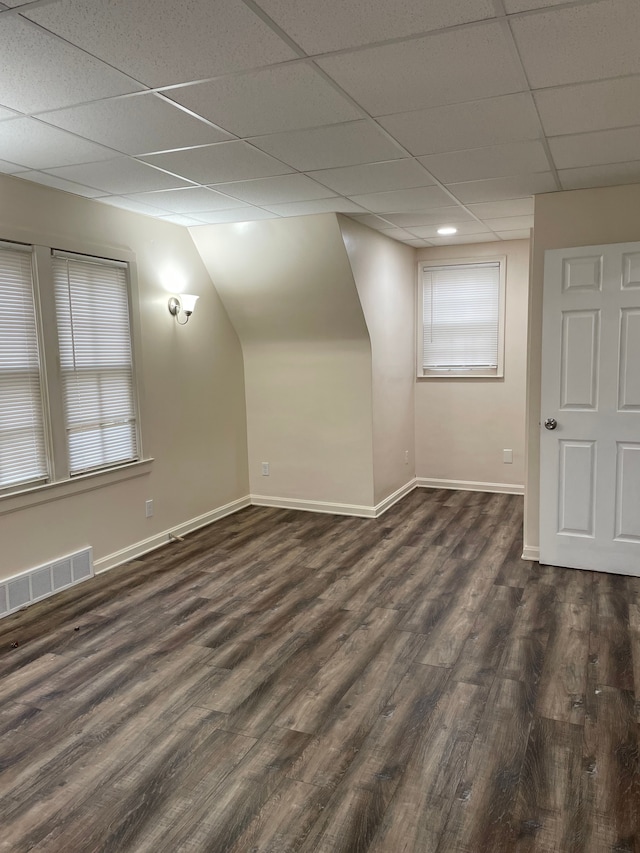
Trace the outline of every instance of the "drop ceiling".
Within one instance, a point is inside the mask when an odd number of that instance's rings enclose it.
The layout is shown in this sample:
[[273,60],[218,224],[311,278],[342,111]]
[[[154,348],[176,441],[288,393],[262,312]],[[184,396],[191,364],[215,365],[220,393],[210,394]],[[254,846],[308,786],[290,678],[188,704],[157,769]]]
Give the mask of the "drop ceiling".
[[[269,0],[5,0],[0,3],[0,171],[150,216],[192,226],[339,211],[414,247],[527,237],[533,224],[533,194],[640,181],[640,0]],[[436,229],[444,224],[458,227],[455,237],[440,237]]]

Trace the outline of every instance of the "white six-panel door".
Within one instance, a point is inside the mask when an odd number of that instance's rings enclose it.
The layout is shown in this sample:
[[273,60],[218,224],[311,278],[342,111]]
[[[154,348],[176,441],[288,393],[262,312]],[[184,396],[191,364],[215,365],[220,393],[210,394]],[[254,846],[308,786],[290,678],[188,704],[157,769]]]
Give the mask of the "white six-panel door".
[[540,563],[628,574],[640,576],[640,242],[547,251],[545,257],[542,354]]

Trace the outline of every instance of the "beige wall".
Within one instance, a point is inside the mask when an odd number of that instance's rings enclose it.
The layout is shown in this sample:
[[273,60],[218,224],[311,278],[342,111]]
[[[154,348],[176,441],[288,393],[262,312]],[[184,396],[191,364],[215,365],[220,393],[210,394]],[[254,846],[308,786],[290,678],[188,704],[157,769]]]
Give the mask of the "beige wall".
[[[421,261],[457,260],[507,256],[504,379],[420,379],[416,380],[416,476],[424,478],[519,486],[524,484],[525,440],[525,402],[527,310],[529,267],[529,240],[496,242],[417,250],[417,258]],[[503,463],[503,449],[513,449],[513,464]]]
[[[109,253],[109,247],[133,251],[137,261],[139,301],[141,373],[143,388],[141,411],[144,454],[155,458],[149,474],[70,497],[59,497],[60,490],[49,490],[50,501],[34,507],[7,512],[7,507],[16,506],[15,498],[0,499],[0,579],[90,545],[97,561],[249,494],[242,354],[237,336],[186,229],[13,178],[0,176],[0,238],[42,243],[64,249]],[[196,312],[186,327],[179,327],[167,311],[168,294],[177,290],[201,295]],[[145,519],[145,499],[154,499],[154,517]]]
[[375,505],[399,489],[414,477],[414,358],[415,348],[412,331],[414,322],[415,264],[415,250],[341,215],[339,222],[371,339],[372,367],[373,443],[374,501]]
[[539,458],[540,397],[542,318],[542,299],[544,256],[545,250],[611,243],[640,241],[640,184],[623,186],[570,191],[537,196],[535,200],[535,227],[533,247],[530,304],[527,431],[527,489],[525,503],[525,548],[536,549],[539,545]]
[[[190,229],[194,241],[225,304],[242,342],[245,370],[250,482],[252,496],[370,507],[373,502],[372,443],[371,348],[364,317],[335,213],[312,216],[229,225],[202,226]],[[260,473],[263,461],[271,465],[268,478]]]

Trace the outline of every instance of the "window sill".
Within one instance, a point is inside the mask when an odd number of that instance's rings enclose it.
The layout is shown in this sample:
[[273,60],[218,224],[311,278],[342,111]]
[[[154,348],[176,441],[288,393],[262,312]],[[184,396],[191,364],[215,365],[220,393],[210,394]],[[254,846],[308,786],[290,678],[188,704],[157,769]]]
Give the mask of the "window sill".
[[94,490],[117,483],[149,474],[154,460],[151,458],[142,460],[125,465],[78,476],[72,479],[44,484],[14,492],[0,497],[0,515],[6,514]]
[[443,372],[426,373],[417,375],[417,380],[433,380],[472,379],[487,379],[504,380],[504,374],[494,372],[488,373],[469,371],[462,371],[458,372],[452,371],[441,371]]

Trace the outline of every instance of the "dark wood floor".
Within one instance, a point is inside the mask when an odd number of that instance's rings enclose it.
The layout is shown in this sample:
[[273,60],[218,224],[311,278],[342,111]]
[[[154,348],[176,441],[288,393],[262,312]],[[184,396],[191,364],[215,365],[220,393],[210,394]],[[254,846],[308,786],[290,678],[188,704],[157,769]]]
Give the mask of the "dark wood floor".
[[428,853],[639,852],[640,780],[638,744],[640,673],[640,579],[543,567],[521,561],[522,498],[511,496],[418,489],[376,521],[252,507],[0,623],[0,851],[49,853],[218,851]]

